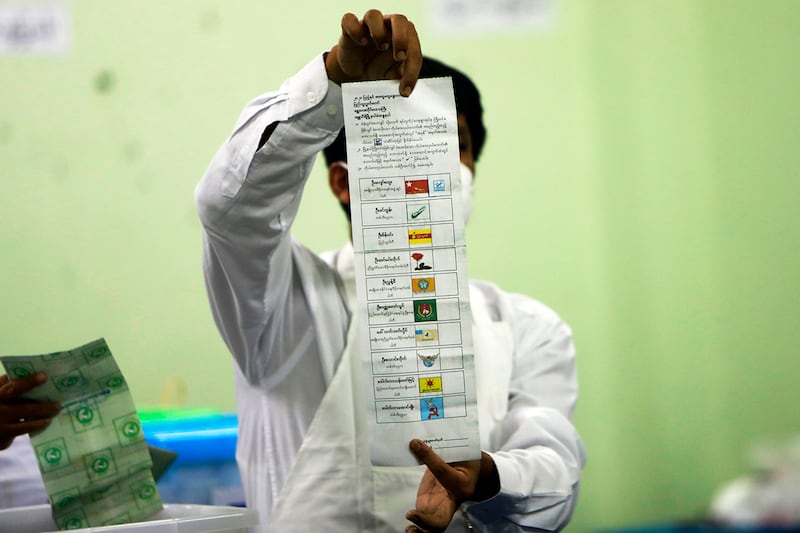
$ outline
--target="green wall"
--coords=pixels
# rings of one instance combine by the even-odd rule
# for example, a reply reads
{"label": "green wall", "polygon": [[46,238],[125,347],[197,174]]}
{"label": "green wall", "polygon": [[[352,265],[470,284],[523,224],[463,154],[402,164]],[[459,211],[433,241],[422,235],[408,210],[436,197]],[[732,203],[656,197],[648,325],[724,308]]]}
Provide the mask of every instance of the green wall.
{"label": "green wall", "polygon": [[[800,135],[799,3],[792,0],[556,0],[553,26],[529,34],[438,37],[428,19],[427,2],[410,0],[401,5],[418,26],[426,53],[445,59],[471,73],[483,91],[490,139],[476,175],[476,210],[468,232],[471,274],[537,297],[559,311],[573,327],[578,348],[582,394],[576,418],[589,454],[573,533],[698,516],[718,486],[745,471],[747,448],[761,438],[780,438],[800,431],[800,413],[790,405],[798,378],[796,308],[800,298],[800,218],[794,205],[800,197]],[[71,1],[74,45],[65,57],[0,57],[0,254],[0,354],[27,354],[69,348],[103,335],[118,358],[140,406],[173,403],[230,410],[234,405],[229,359],[208,312],[200,264],[200,228],[193,210],[193,187],[249,97],[272,88],[336,40],[340,14],[376,6],[389,11],[402,7],[396,2],[149,0],[134,3]],[[337,246],[346,239],[346,226],[317,167],[308,190],[295,233],[317,251]]]}

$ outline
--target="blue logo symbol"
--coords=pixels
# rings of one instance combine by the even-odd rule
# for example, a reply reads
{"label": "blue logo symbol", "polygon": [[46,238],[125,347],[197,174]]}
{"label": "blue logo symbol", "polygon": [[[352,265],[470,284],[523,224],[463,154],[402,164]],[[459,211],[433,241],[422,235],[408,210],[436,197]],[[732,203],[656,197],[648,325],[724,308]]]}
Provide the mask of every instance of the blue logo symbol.
{"label": "blue logo symbol", "polygon": [[439,351],[434,352],[436,353],[430,354],[425,354],[418,352],[418,357],[425,367],[428,368],[432,367],[439,356]]}
{"label": "blue logo symbol", "polygon": [[439,419],[444,417],[443,400],[441,397],[435,397],[433,398],[421,400],[420,404],[421,410],[421,416],[422,420],[426,420]]}
{"label": "blue logo symbol", "polygon": [[446,191],[445,180],[443,179],[434,179],[433,182],[433,188],[434,192],[444,192]]}

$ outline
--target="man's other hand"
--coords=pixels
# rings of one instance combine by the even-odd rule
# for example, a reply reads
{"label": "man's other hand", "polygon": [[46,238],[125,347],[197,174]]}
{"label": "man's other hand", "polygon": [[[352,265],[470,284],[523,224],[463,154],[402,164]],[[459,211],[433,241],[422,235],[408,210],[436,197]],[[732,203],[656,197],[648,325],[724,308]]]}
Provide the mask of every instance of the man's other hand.
{"label": "man's other hand", "polygon": [[496,495],[499,491],[499,477],[493,460],[487,453],[482,452],[481,459],[448,464],[426,444],[417,438],[410,442],[409,447],[412,452],[427,468],[419,485],[416,502],[416,508],[406,513],[406,518],[414,524],[407,527],[406,533],[423,532],[440,532],[446,529],[459,506],[466,500],[481,501]]}

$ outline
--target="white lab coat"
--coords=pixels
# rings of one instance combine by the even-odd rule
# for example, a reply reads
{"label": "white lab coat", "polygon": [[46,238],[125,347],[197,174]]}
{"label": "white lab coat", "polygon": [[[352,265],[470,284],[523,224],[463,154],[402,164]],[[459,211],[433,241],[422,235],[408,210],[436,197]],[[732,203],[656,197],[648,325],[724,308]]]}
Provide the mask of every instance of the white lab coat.
{"label": "white lab coat", "polygon": [[[350,321],[347,292],[348,270],[337,263],[342,254],[324,261],[291,239],[290,231],[315,155],[334,139],[342,125],[340,88],[327,80],[322,59],[318,57],[276,91],[256,98],[242,112],[232,134],[216,154],[195,194],[204,231],[204,269],[214,319],[234,359],[239,421],[238,459],[249,505],[256,507],[265,525],[278,515],[298,519],[305,514],[300,504],[335,515],[345,499],[341,492],[306,491],[290,495],[298,458],[328,391],[339,378]],[[501,493],[493,499],[469,507],[470,520],[492,530],[558,529],[566,524],[574,506],[584,455],[578,435],[570,420],[578,391],[571,332],[553,311],[525,296],[506,293],[491,284],[473,282],[472,292],[479,291],[484,303],[478,311],[505,332],[511,347],[508,363],[495,365],[491,349],[487,358],[476,342],[479,400],[498,378],[509,393],[480,405],[483,447],[492,455],[500,475]],[[365,488],[351,512],[368,516],[367,523],[379,514],[372,504],[385,500],[377,485]],[[336,455],[315,454],[309,462],[320,461],[314,472],[330,472]],[[278,123],[265,146],[257,150],[262,131],[271,123]],[[413,496],[392,527],[400,531],[406,526],[402,513],[413,506]]]}
{"label": "white lab coat", "polygon": [[0,451],[0,509],[22,506],[44,504],[48,502],[48,497],[38,465],[35,453],[28,435],[21,435],[14,440],[9,448]]}

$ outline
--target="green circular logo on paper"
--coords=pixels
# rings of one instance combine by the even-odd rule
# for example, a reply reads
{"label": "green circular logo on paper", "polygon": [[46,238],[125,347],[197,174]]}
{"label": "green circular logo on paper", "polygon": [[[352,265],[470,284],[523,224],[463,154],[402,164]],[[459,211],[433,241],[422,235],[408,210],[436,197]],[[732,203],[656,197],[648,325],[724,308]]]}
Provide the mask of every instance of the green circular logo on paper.
{"label": "green circular logo on paper", "polygon": [[31,375],[32,373],[30,369],[23,367],[16,367],[11,370],[12,375],[16,378],[23,378]]}
{"label": "green circular logo on paper", "polygon": [[88,407],[82,407],[76,412],[76,417],[79,422],[84,425],[90,424],[93,420],[94,416],[93,410]]}
{"label": "green circular logo on paper", "polygon": [[152,485],[144,485],[139,489],[138,494],[139,498],[144,500],[148,500],[152,499],[155,495],[156,491],[155,487]]}
{"label": "green circular logo on paper", "polygon": [[105,473],[110,468],[110,463],[108,459],[104,457],[100,457],[93,460],[91,466],[92,470],[96,473],[101,474]]}
{"label": "green circular logo on paper", "polygon": [[86,356],[91,359],[98,359],[106,355],[110,351],[104,346],[98,346],[85,353]]}
{"label": "green circular logo on paper", "polygon": [[58,384],[60,388],[64,389],[65,388],[70,388],[75,386],[79,382],[79,378],[75,375],[71,375],[65,377],[60,380]]}
{"label": "green circular logo on paper", "polygon": [[106,381],[106,386],[112,389],[115,389],[120,387],[125,384],[124,383],[124,379],[120,376],[116,376],[112,377]]}
{"label": "green circular logo on paper", "polygon": [[123,434],[127,437],[132,438],[136,437],[140,432],[140,427],[138,423],[134,421],[129,421],[123,425],[122,430]]}
{"label": "green circular logo on paper", "polygon": [[68,519],[64,521],[63,525],[63,529],[79,529],[83,527],[83,523],[81,519],[73,517]]}
{"label": "green circular logo on paper", "polygon": [[73,495],[67,495],[60,499],[58,503],[58,506],[62,508],[68,506],[72,503],[76,501],[78,499]]}
{"label": "green circular logo on paper", "polygon": [[49,464],[55,464],[61,461],[62,455],[62,451],[58,448],[54,447],[46,450],[44,456],[45,461]]}

